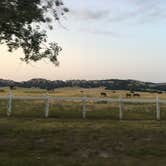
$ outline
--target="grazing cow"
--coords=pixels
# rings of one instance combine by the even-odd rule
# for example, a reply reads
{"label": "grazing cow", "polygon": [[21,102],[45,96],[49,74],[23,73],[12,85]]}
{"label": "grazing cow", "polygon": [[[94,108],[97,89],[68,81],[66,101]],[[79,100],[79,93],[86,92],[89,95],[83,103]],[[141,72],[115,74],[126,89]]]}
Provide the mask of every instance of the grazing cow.
{"label": "grazing cow", "polygon": [[100,95],[104,97],[107,97],[107,94],[105,92],[101,92]]}
{"label": "grazing cow", "polygon": [[16,90],[16,87],[13,85],[11,85],[9,86],[10,90]]}
{"label": "grazing cow", "polygon": [[0,92],[5,92],[5,90],[4,89],[0,89]]}
{"label": "grazing cow", "polygon": [[136,93],[135,94],[134,92],[133,97],[140,97],[140,94]]}
{"label": "grazing cow", "polygon": [[83,95],[84,95],[84,91],[82,90],[79,92]]}
{"label": "grazing cow", "polygon": [[129,93],[126,93],[126,96],[127,98],[133,96]]}

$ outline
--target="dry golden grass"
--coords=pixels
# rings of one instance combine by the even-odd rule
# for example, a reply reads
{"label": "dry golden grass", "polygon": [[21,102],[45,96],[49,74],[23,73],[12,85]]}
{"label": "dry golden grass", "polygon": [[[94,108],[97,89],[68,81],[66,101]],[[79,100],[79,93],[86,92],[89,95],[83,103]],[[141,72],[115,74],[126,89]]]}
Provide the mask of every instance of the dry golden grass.
{"label": "dry golden grass", "polygon": [[[121,96],[124,98],[126,98],[126,93],[130,93],[129,91],[119,90],[113,91],[115,90],[106,90],[103,88],[92,88],[88,89],[80,88],[74,87],[76,88],[58,88],[54,90],[50,91],[44,90],[45,89],[29,88],[17,88],[16,90],[12,90],[12,92],[13,94],[18,96],[19,95],[26,95],[30,96],[35,95],[36,96],[46,95],[46,93],[49,93],[49,95],[54,96],[74,97],[79,97],[83,96],[92,97],[101,97],[101,92],[105,92],[109,98],[118,98]],[[158,96],[162,99],[166,99],[166,93],[158,94],[158,93],[140,92],[134,92],[140,94],[140,97],[138,98],[156,98],[156,96]],[[0,95],[6,95],[9,93],[9,89],[8,88],[4,88],[5,92],[0,92]]]}

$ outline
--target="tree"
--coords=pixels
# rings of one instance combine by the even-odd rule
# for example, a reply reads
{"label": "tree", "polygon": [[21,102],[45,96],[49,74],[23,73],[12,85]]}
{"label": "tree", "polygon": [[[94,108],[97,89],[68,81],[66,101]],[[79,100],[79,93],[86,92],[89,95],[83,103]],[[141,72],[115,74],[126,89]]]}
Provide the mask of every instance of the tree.
{"label": "tree", "polygon": [[58,64],[57,56],[62,49],[56,42],[48,43],[47,30],[53,30],[53,21],[59,21],[69,10],[63,4],[62,0],[0,0],[0,44],[6,44],[11,52],[19,48],[22,48],[25,56],[21,59],[26,62],[37,61],[46,58],[55,64]]}

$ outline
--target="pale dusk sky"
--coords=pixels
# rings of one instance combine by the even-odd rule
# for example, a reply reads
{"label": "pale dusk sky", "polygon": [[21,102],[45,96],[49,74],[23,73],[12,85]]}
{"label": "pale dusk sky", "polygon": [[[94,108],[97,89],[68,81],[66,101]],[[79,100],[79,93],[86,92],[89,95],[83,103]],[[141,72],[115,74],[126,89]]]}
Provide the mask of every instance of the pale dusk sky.
{"label": "pale dusk sky", "polygon": [[5,46],[0,46],[0,54],[1,58],[0,63],[0,78],[7,79],[12,79],[17,81],[28,80],[32,78],[43,78],[52,80],[63,79],[61,80],[74,79],[109,79],[113,78],[124,79],[133,79],[145,81],[160,82],[166,82],[165,71],[166,73],[166,46],[165,48],[166,38],[165,28],[166,22],[166,1],[162,0],[101,0],[64,0],[66,6],[70,9],[70,14],[61,23],[63,26],[55,24],[55,30],[49,32],[49,40],[58,42],[63,48],[63,50],[59,57],[60,65],[59,67],[55,67],[49,61],[43,61],[36,63],[26,64],[18,59],[22,56],[21,50],[9,54]]}

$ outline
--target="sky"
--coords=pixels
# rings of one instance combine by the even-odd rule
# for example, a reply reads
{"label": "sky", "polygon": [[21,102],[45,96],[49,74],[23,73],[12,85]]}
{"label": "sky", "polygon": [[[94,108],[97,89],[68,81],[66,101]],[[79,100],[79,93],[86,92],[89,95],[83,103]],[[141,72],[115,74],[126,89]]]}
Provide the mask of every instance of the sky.
{"label": "sky", "polygon": [[166,68],[165,61],[166,63],[166,46],[165,48],[166,38],[165,28],[166,22],[166,1],[162,0],[101,0],[64,0],[65,5],[70,9],[70,13],[59,23],[55,23],[55,29],[48,32],[49,40],[58,42],[62,46],[63,50],[59,57],[60,64],[57,68],[47,60],[36,63],[27,64],[20,61],[20,57],[23,55],[21,50],[9,54],[5,46],[0,46],[0,54],[1,58],[0,65],[0,78],[6,79],[10,79],[18,81],[28,80],[34,78],[43,78],[51,80],[85,79],[89,80],[100,79],[109,79],[113,78],[120,79],[134,79],[143,81],[160,82],[166,82],[165,72]]}

